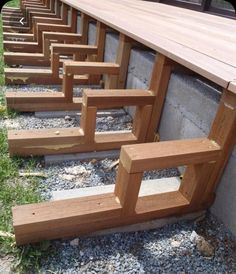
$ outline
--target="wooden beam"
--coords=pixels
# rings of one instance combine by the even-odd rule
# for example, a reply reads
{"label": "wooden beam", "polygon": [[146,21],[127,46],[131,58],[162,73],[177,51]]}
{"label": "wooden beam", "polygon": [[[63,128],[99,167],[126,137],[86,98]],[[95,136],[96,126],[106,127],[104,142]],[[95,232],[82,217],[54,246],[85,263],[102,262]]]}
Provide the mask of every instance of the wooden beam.
{"label": "wooden beam", "polygon": [[19,52],[36,53],[40,53],[41,51],[39,46],[37,42],[31,42],[13,41],[4,41],[3,43],[4,49],[13,52]]}
{"label": "wooden beam", "polygon": [[119,72],[119,65],[113,63],[97,62],[85,62],[69,61],[65,61],[64,64],[63,69],[64,67],[65,74],[83,75],[86,74],[110,74],[117,75]]}
{"label": "wooden beam", "polygon": [[176,167],[186,165],[208,162],[212,161],[216,161],[220,154],[221,150],[219,146],[214,142],[206,138],[198,138],[196,139],[179,140],[171,141],[167,141],[155,143],[139,144],[132,146],[126,146],[122,148],[120,159],[123,164],[126,168],[129,173],[134,173],[149,170],[160,169],[165,168]]}
{"label": "wooden beam", "polygon": [[137,202],[136,209],[132,215],[122,215],[122,209],[118,199],[113,193],[103,194],[79,198],[35,204],[17,206],[13,208],[13,222],[17,245],[19,245],[46,240],[55,239],[63,237],[73,237],[108,228],[142,222],[175,214],[182,214],[188,211],[188,202],[180,192],[177,191],[160,194],[140,197]]}
{"label": "wooden beam", "polygon": [[20,102],[15,102],[13,98],[11,101],[8,97],[7,100],[7,105],[8,109],[12,109],[17,111],[20,112],[26,112],[47,111],[64,111],[77,110],[81,110],[82,102],[82,98],[78,98],[74,97],[72,102],[66,102],[64,99],[63,102],[55,102],[52,97],[52,99],[47,98],[47,102],[40,102],[41,98],[38,100],[34,99],[34,101],[30,103],[28,103],[26,99],[25,102],[21,99]]}
{"label": "wooden beam", "polygon": [[154,96],[151,91],[146,90],[136,89],[129,89],[103,90],[87,89],[83,91],[83,96],[84,104],[87,106],[96,106],[97,108],[110,107],[136,106],[136,105],[140,106],[153,104],[154,100]]}
{"label": "wooden beam", "polygon": [[58,129],[27,130],[8,131],[8,137],[9,151],[11,155],[20,155],[24,156],[29,155],[45,155],[50,154],[69,153],[73,153],[89,151],[98,151],[114,149],[119,149],[122,145],[129,144],[133,144],[137,142],[136,138],[131,132],[123,133],[115,132],[117,133],[95,133],[94,143],[86,143],[85,140],[83,130],[79,128],[62,128]]}
{"label": "wooden beam", "polygon": [[37,204],[17,206],[13,208],[14,228],[17,244],[19,245],[31,242],[35,242],[47,239],[55,239],[61,237],[66,237],[74,235],[77,235],[81,225],[91,222],[93,223],[103,221],[105,216],[106,220],[112,219],[120,217],[121,210],[121,206],[115,199],[114,194],[111,193],[105,194],[82,198],[78,198],[59,201],[47,202]]}
{"label": "wooden beam", "polygon": [[4,60],[5,64],[10,65],[8,66],[15,65],[21,65],[40,66],[46,66],[44,67],[50,66],[50,62],[49,59],[45,58],[43,54],[41,53],[28,53],[10,52],[4,52]]}
{"label": "wooden beam", "polygon": [[78,52],[79,53],[88,55],[91,54],[97,54],[97,48],[96,46],[88,45],[82,45],[68,44],[55,43],[51,44],[52,50],[52,52],[60,54],[74,54],[77,50]]}

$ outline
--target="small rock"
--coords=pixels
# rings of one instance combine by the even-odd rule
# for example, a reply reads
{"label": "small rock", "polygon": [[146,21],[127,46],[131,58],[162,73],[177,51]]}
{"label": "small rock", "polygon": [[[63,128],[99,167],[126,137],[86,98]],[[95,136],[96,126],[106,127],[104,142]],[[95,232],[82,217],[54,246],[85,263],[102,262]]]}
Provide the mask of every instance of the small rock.
{"label": "small rock", "polygon": [[195,242],[196,240],[199,236],[196,232],[197,231],[192,231],[191,236],[190,234],[190,238],[191,242]]}
{"label": "small rock", "polygon": [[97,159],[92,159],[90,162],[90,163],[95,164],[97,161]]}
{"label": "small rock", "polygon": [[182,242],[178,241],[175,240],[171,242],[171,246],[176,248],[180,247],[181,243]]}
{"label": "small rock", "polygon": [[68,115],[67,115],[64,117],[65,121],[71,121],[73,119]]}
{"label": "small rock", "polygon": [[71,181],[75,178],[75,176],[70,174],[61,174],[63,175],[59,175],[59,177],[66,180]]}
{"label": "small rock", "polygon": [[77,238],[73,239],[75,240],[70,241],[70,245],[73,246],[78,246],[79,244],[79,239]]}
{"label": "small rock", "polygon": [[4,121],[6,128],[11,129],[16,129],[20,127],[20,124],[18,122],[11,119],[7,120]]}
{"label": "small rock", "polygon": [[86,168],[82,166],[75,166],[73,167],[69,167],[65,169],[66,173],[69,174],[77,175],[79,174],[83,174],[87,173]]}
{"label": "small rock", "polygon": [[204,239],[205,238],[201,236],[197,236],[199,237],[196,240],[196,245],[198,250],[202,255],[206,257],[210,257],[214,256],[214,247],[209,242]]}

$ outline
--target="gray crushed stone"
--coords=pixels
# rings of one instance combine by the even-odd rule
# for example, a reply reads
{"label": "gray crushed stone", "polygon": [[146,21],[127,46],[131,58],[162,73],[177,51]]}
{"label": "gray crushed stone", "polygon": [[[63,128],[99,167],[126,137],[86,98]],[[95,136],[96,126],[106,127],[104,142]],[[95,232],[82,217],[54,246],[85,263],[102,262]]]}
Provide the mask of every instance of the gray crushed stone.
{"label": "gray crushed stone", "polygon": [[[42,258],[40,270],[43,274],[55,273],[60,274],[91,273],[110,273],[114,274],[127,273],[131,274],[138,273],[232,273],[236,273],[236,243],[231,234],[211,215],[199,222],[185,221],[148,231],[128,233],[116,233],[105,236],[90,236],[73,239],[51,241],[49,256]],[[47,178],[41,178],[39,184],[39,192],[44,200],[49,200],[53,191],[103,185],[115,183],[117,167],[109,168],[115,160],[111,159],[84,161],[73,161],[45,167],[41,158],[39,163],[35,170],[45,174]],[[79,118],[66,119],[62,118],[56,119],[45,119],[35,118],[33,114],[18,115],[15,119],[5,120],[0,126],[19,129],[70,127],[79,126]],[[128,114],[121,117],[102,117],[97,122],[97,130],[103,131],[108,130],[130,129],[132,119]],[[211,243],[214,248],[214,257],[204,257],[197,248],[196,244],[191,238],[194,231],[204,236],[207,241]],[[180,175],[177,169],[166,169],[144,173],[144,179],[153,179]],[[35,90],[42,91],[42,87],[34,86]],[[30,87],[20,87],[27,92]]]}
{"label": "gray crushed stone", "polygon": [[[110,169],[111,165],[118,159],[108,159],[98,160],[94,159],[90,161],[73,161],[67,162],[60,164],[52,165],[45,167],[37,168],[36,172],[42,172],[48,177],[40,181],[39,191],[42,197],[46,200],[50,199],[52,195],[52,191],[74,189],[95,186],[114,184],[115,182],[117,167],[111,168]],[[174,168],[170,169],[156,170],[153,171],[145,172],[143,178],[145,180],[152,179],[156,179],[166,177],[172,177],[179,176],[178,170]]]}
{"label": "gray crushed stone", "polygon": [[[12,129],[33,129],[56,128],[60,128],[79,127],[80,121],[80,116],[70,117],[69,118],[67,114],[64,118],[52,118],[44,119],[38,118],[32,113],[26,113],[20,115],[13,119],[9,119],[0,122],[1,127],[5,126]],[[96,122],[96,130],[99,132],[107,131],[124,130],[130,130],[132,125],[132,119],[129,114],[119,117],[112,116],[104,117],[97,117]],[[49,92],[47,91],[57,92],[61,88],[58,86],[49,86],[23,85],[21,86],[10,86],[4,89],[7,91],[32,92]],[[82,96],[83,88],[77,86],[74,90],[74,96]]]}
{"label": "gray crushed stone", "polygon": [[[25,114],[20,115],[13,119],[8,119],[3,121],[3,122],[7,128],[16,129],[23,129],[27,130],[32,129],[59,128],[63,128],[80,127],[80,115],[68,118],[68,115],[63,118],[51,118],[45,119],[38,118],[33,114]],[[128,130],[132,129],[132,119],[128,113],[123,116],[117,117],[113,116],[101,117],[97,117],[96,122],[96,131],[101,132],[105,131]]]}
{"label": "gray crushed stone", "polygon": [[[199,273],[236,273],[236,246],[229,233],[225,231],[223,225],[217,222],[212,216],[208,216],[204,221],[199,224],[189,221],[182,221],[178,223],[165,226],[161,228],[148,231],[128,233],[116,233],[106,236],[84,237],[77,238],[77,244],[73,245],[71,240],[61,241],[53,241],[51,247],[51,252],[49,257],[43,259],[41,269],[42,273],[72,274],[79,273],[105,273],[127,273],[131,274],[138,273],[188,273],[192,274]],[[214,246],[215,250],[214,256],[210,257],[204,257],[198,250],[195,243],[190,239],[194,230],[201,235]],[[173,242],[178,242],[181,244],[177,247],[173,246]]]}
{"label": "gray crushed stone", "polygon": [[[6,86],[2,89],[5,91],[18,92],[27,92],[25,93],[34,92],[61,92],[62,90],[62,85],[36,85],[32,84],[30,85],[14,85]],[[73,88],[73,93],[75,97],[81,97],[83,93],[83,90],[87,88],[92,89],[98,89],[101,87],[99,86],[93,85],[95,86],[76,86],[76,84]]]}

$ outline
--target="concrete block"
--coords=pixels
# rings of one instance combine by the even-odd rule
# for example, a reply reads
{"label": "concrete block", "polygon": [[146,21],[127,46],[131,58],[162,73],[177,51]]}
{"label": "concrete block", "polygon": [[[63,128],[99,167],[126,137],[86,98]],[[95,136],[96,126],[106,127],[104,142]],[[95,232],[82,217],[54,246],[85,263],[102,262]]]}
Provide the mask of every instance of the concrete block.
{"label": "concrete block", "polygon": [[69,9],[68,12],[67,24],[70,25],[71,21],[71,17],[72,13],[71,9]]}
{"label": "concrete block", "polygon": [[176,73],[172,73],[168,88],[167,95],[160,126],[160,132],[161,139],[165,140],[178,139],[191,138],[205,136],[209,133],[210,128],[219,104],[219,93],[217,90],[213,90],[202,82],[196,80],[196,78],[192,76]]}
{"label": "concrete block", "polygon": [[44,156],[44,160],[45,166],[48,166],[54,164],[58,164],[63,162],[74,161],[82,161],[95,159],[99,160],[100,159],[106,159],[104,158],[114,159],[119,158],[120,152],[120,150],[110,150],[108,151],[104,151],[92,152],[82,153],[68,154],[50,155],[46,155]]}
{"label": "concrete block", "polygon": [[114,33],[110,33],[106,34],[105,48],[104,59],[105,62],[116,62],[117,51],[119,42],[119,35]]}
{"label": "concrete block", "polygon": [[147,86],[149,85],[149,83],[151,75],[154,62],[155,56],[152,52],[140,50],[141,49],[135,49],[135,48],[131,50],[128,72],[128,77],[132,75],[133,77],[137,78]]}
{"label": "concrete block", "polygon": [[81,34],[81,16],[82,15],[78,14],[77,19],[77,33]]}
{"label": "concrete block", "polygon": [[[142,82],[142,81],[131,73],[128,73],[127,81],[126,86],[126,88],[135,89],[147,89],[148,87],[147,83]],[[137,107],[129,106],[124,108],[132,117],[134,117],[135,112],[136,108]]]}
{"label": "concrete block", "polygon": [[[53,118],[64,118],[65,116],[76,117],[80,117],[81,115],[81,111],[48,111],[46,112],[35,112],[35,117],[42,119]],[[109,110],[102,110],[97,112],[97,117],[104,117],[108,116],[117,117],[125,115],[127,113],[123,110],[125,109],[111,109]]]}
{"label": "concrete block", "polygon": [[90,23],[89,23],[88,38],[88,44],[91,45],[95,45],[96,43],[96,23],[92,22]]}
{"label": "concrete block", "polygon": [[[142,181],[142,182],[139,194],[140,197],[156,194],[174,191],[178,191],[180,184],[180,179],[177,177],[169,177],[171,178],[167,178],[148,180]],[[52,192],[52,200],[56,200],[67,199],[73,198],[84,197],[106,193],[114,192],[114,184],[110,185],[82,188],[69,190],[55,191]]]}
{"label": "concrete block", "polygon": [[211,209],[211,212],[224,223],[229,230],[236,236],[236,147],[235,147],[232,154],[230,159],[229,160],[223,175],[219,185],[218,186],[216,194],[216,198],[214,203]]}

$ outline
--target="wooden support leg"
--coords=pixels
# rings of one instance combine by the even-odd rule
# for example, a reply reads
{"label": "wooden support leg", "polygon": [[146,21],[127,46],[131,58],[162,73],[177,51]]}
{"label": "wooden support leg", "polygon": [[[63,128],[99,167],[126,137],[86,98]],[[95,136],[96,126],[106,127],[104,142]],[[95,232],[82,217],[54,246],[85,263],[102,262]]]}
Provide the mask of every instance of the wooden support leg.
{"label": "wooden support leg", "polygon": [[187,168],[180,188],[181,192],[189,199],[191,199],[192,205],[201,204],[203,208],[210,206],[214,200],[214,192],[217,184],[221,176],[228,159],[236,142],[236,94],[228,90],[224,90],[222,97],[216,116],[209,134],[208,138],[217,144],[221,147],[222,151],[219,157],[215,162]]}
{"label": "wooden support leg", "polygon": [[150,120],[153,107],[152,105],[147,105],[143,106],[138,106],[136,110],[134,119],[132,132],[136,137],[139,142],[144,142],[145,140],[146,135],[148,127]]}
{"label": "wooden support leg", "polygon": [[[103,23],[99,22],[97,22],[96,27],[96,41],[95,45],[97,46],[97,54],[95,60],[95,61],[100,62],[102,62],[104,58],[105,41],[106,35],[106,27]],[[89,82],[92,84],[99,84],[101,79],[101,75],[90,75],[89,78]],[[116,88],[116,86],[113,87]]]}
{"label": "wooden support leg", "polygon": [[81,33],[82,37],[81,44],[87,45],[88,43],[88,37],[89,21],[89,16],[83,13],[81,13]]}
{"label": "wooden support leg", "polygon": [[117,88],[121,89],[125,88],[127,75],[129,62],[131,49],[132,47],[133,40],[121,33],[120,32],[119,39],[119,43],[117,55],[116,59],[116,63],[120,65],[120,72],[118,76]]}
{"label": "wooden support leg", "polygon": [[156,97],[156,98],[151,116],[150,124],[149,125],[146,138],[146,141],[149,142],[153,141],[160,122],[162,110],[163,108],[167,90],[168,85],[171,71],[171,66],[168,62],[168,58],[163,55],[159,54],[156,55],[156,56],[151,78],[150,87],[149,89],[155,93]]}
{"label": "wooden support leg", "polygon": [[207,139],[202,138],[198,139],[175,141],[124,146],[121,151],[119,169],[115,189],[115,193],[103,194],[83,198],[79,198],[35,204],[19,206],[13,208],[14,227],[17,244],[23,244],[48,239],[53,239],[61,237],[79,235],[106,228],[141,222],[175,214],[180,214],[189,211],[189,201],[178,191],[144,196],[138,197],[143,171],[155,168],[159,168],[175,166],[179,164],[186,164],[190,163],[195,164],[216,160],[219,154],[220,150],[218,146]]}
{"label": "wooden support leg", "polygon": [[[115,189],[115,194],[118,200],[122,207],[122,215],[124,216],[133,215],[135,212],[136,205],[141,184],[141,182],[143,174],[142,172],[136,173],[128,173],[126,169],[124,168],[123,163],[120,163],[116,180]],[[121,153],[123,153],[123,150],[121,150]]]}
{"label": "wooden support leg", "polygon": [[120,67],[120,71],[119,75],[115,76],[116,75],[110,75],[106,78],[105,83],[105,89],[114,89],[118,88],[120,89],[125,88],[126,81],[130,54],[133,42],[133,40],[121,33],[120,32],[119,38],[119,42],[116,60],[116,62]]}
{"label": "wooden support leg", "polygon": [[54,53],[54,51],[51,55],[51,66],[52,74],[53,78],[59,78],[59,71],[60,55],[58,53]]}
{"label": "wooden support leg", "polygon": [[74,101],[73,100],[73,83],[74,75],[70,73],[68,73],[64,71],[63,74],[63,79],[62,90],[64,94],[65,101],[70,102]]}
{"label": "wooden support leg", "polygon": [[87,106],[83,104],[82,107],[82,112],[80,125],[84,133],[85,137],[85,142],[88,143],[93,143],[95,138],[96,120],[97,107],[87,107]]}

